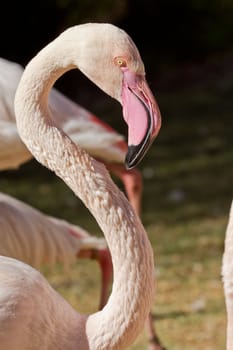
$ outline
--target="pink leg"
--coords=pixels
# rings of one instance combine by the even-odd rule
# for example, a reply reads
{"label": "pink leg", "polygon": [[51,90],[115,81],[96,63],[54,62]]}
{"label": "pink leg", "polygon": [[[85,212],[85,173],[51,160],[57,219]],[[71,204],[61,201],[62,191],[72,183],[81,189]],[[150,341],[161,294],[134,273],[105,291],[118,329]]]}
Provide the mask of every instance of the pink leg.
{"label": "pink leg", "polygon": [[99,310],[103,308],[107,301],[109,293],[109,288],[112,278],[112,262],[110,253],[108,249],[99,249],[101,250],[93,249],[90,249],[86,250],[81,250],[78,254],[78,258],[85,258],[94,259],[99,263],[101,271],[101,289],[99,306]]}
{"label": "pink leg", "polygon": [[102,272],[101,289],[100,299],[99,310],[101,310],[107,302],[109,294],[109,287],[112,280],[113,270],[112,265],[112,261],[110,253],[108,249],[98,250],[99,257],[98,261]]}

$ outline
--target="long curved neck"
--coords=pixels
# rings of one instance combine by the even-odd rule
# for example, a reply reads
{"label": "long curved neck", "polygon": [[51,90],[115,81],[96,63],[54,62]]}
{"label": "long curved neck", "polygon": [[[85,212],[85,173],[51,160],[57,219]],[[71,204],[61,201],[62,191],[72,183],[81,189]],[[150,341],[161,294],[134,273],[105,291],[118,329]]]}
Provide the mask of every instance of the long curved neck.
{"label": "long curved neck", "polygon": [[[134,212],[125,197],[114,184],[104,166],[90,157],[86,152],[72,142],[55,124],[48,108],[48,97],[49,91],[57,78],[67,70],[74,68],[72,60],[66,59],[65,65],[57,60],[58,46],[51,44],[32,60],[26,68],[16,94],[15,107],[18,130],[24,142],[37,160],[60,176],[64,181],[83,202],[96,219],[104,234],[112,256],[114,273],[114,279],[112,291],[108,302],[102,311],[88,316],[86,326],[86,333],[89,343],[90,349],[123,349],[130,345],[142,329],[154,296],[154,266],[152,249],[140,220]],[[65,46],[61,45],[62,52],[59,57],[71,57],[63,51]]]}

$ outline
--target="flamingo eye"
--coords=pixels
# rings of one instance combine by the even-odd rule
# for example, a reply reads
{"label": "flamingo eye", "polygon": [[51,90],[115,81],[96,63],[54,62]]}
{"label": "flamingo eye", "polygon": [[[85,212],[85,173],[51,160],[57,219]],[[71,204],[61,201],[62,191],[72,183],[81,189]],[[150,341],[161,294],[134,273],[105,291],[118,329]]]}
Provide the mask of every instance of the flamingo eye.
{"label": "flamingo eye", "polygon": [[116,57],[114,60],[115,64],[122,68],[123,68],[127,67],[127,63],[125,59],[121,57]]}

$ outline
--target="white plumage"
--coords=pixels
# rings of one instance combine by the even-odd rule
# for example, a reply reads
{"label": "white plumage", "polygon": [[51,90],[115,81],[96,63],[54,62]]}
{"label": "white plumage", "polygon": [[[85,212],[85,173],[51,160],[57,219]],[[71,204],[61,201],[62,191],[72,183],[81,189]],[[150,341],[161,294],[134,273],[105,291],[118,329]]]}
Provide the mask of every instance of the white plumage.
{"label": "white plumage", "polygon": [[85,250],[94,249],[103,250],[108,248],[104,239],[92,236],[80,227],[63,220],[50,216],[44,214],[40,211],[6,194],[0,193],[0,254],[21,260],[39,269],[44,264],[52,265],[59,262],[63,263],[67,267],[75,261],[80,251]]}

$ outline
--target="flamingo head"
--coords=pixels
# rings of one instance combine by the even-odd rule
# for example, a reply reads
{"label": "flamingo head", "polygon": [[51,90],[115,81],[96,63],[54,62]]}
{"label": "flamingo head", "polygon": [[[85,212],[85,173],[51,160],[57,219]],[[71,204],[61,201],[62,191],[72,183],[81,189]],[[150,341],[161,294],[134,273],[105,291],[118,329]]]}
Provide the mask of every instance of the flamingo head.
{"label": "flamingo head", "polygon": [[146,80],[144,66],[138,50],[135,44],[125,31],[113,25],[105,23],[90,23],[67,29],[75,34],[79,44],[77,52],[74,52],[74,64],[92,81],[106,93],[120,102],[123,109],[123,116],[128,126],[128,150],[125,160],[125,164],[128,169],[135,167],[142,159],[160,130],[161,122],[161,118],[159,108]]}

